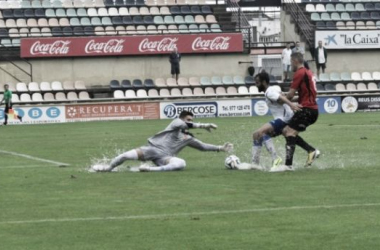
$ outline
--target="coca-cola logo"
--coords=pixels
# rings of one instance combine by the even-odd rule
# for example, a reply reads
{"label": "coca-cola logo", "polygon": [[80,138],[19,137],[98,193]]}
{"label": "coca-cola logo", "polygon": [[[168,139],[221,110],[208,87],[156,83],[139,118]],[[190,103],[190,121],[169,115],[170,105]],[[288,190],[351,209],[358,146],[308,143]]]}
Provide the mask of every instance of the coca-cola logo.
{"label": "coca-cola logo", "polygon": [[88,54],[96,53],[101,54],[113,54],[122,53],[124,48],[124,44],[125,40],[123,39],[111,39],[106,42],[96,42],[95,40],[91,40],[86,44],[85,49],[85,53]]}
{"label": "coca-cola logo", "polygon": [[174,37],[174,38],[169,37],[156,41],[150,41],[149,38],[146,38],[141,41],[139,47],[139,51],[142,52],[168,52],[173,51],[176,47],[177,49],[177,44],[178,38]]}
{"label": "coca-cola logo", "polygon": [[31,45],[30,49],[30,53],[33,55],[41,55],[39,54],[46,55],[64,55],[69,53],[71,41],[65,40],[58,40],[51,43],[42,43],[41,41],[37,41]]}
{"label": "coca-cola logo", "polygon": [[192,44],[192,49],[195,51],[203,50],[204,51],[221,51],[228,50],[230,44],[229,40],[232,38],[228,36],[219,36],[209,40],[203,40],[202,37],[199,37],[194,40]]}

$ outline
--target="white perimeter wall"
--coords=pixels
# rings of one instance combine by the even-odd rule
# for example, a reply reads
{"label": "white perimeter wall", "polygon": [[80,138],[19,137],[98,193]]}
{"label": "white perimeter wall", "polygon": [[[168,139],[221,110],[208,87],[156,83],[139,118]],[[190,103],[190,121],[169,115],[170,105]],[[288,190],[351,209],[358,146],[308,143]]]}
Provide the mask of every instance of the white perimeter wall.
{"label": "white perimeter wall", "polygon": [[[110,80],[114,79],[118,80],[127,79],[166,78],[171,77],[170,72],[170,65],[168,60],[168,56],[156,56],[152,57],[109,57],[87,58],[63,59],[31,59],[30,61],[33,65],[34,82],[46,81],[50,82],[56,80],[60,81],[71,80],[84,80],[87,85],[108,85]],[[238,64],[239,61],[250,61],[250,56],[246,54],[203,55],[187,55],[182,55],[181,70],[181,76],[186,77],[199,76],[204,76],[247,75],[247,70],[248,64]],[[0,71],[0,81],[9,81],[9,77]]]}

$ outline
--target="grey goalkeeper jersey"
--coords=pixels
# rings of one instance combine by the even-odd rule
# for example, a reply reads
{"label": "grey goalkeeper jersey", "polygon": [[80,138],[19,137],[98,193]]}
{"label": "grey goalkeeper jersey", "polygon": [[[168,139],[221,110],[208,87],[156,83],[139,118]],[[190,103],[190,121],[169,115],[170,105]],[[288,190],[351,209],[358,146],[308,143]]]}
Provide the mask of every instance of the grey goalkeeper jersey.
{"label": "grey goalkeeper jersey", "polygon": [[196,139],[188,133],[189,126],[192,127],[191,122],[189,125],[180,119],[175,119],[170,123],[166,129],[158,133],[152,137],[148,139],[149,144],[163,151],[166,155],[174,156],[178,154],[184,147],[189,146],[196,149],[203,151],[219,151],[219,147],[214,145],[204,143]]}

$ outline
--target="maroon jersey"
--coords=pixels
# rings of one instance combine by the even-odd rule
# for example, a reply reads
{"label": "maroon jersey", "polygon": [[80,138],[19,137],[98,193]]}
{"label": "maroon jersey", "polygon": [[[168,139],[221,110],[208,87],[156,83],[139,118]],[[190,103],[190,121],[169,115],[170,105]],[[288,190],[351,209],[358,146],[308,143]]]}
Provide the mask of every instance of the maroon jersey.
{"label": "maroon jersey", "polygon": [[313,79],[313,75],[311,71],[306,69],[307,68],[302,67],[295,72],[293,80],[291,86],[291,88],[296,90],[298,93],[299,98],[298,99],[298,103],[303,107],[313,109],[318,109],[318,106],[316,100],[317,93],[315,81]]}

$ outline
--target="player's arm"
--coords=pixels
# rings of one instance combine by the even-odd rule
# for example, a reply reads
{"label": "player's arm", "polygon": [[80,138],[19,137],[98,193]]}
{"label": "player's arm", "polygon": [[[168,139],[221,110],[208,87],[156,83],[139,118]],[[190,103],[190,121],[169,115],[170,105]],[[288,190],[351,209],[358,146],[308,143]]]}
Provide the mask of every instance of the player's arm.
{"label": "player's arm", "polygon": [[189,128],[199,128],[205,129],[210,132],[213,130],[211,129],[217,129],[217,125],[212,123],[192,123],[191,127],[189,125]]}
{"label": "player's arm", "polygon": [[292,88],[290,88],[288,93],[286,94],[286,98],[291,101],[294,97],[296,93],[296,90]]}
{"label": "player's arm", "polygon": [[225,143],[224,145],[215,145],[204,143],[199,140],[194,138],[189,144],[188,146],[189,146],[198,150],[203,151],[214,151],[221,152],[219,151],[226,152],[231,152],[233,149],[233,144],[229,143]]}
{"label": "player's arm", "polygon": [[299,105],[293,103],[288,99],[289,98],[282,95],[280,95],[277,102],[284,104],[287,104],[293,111],[297,111],[301,109],[302,107]]}

